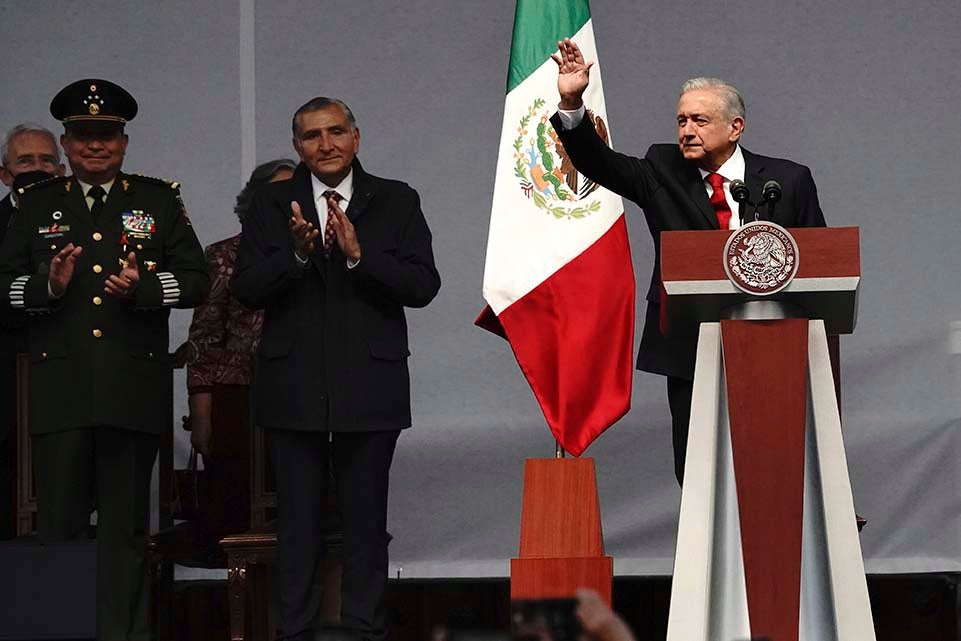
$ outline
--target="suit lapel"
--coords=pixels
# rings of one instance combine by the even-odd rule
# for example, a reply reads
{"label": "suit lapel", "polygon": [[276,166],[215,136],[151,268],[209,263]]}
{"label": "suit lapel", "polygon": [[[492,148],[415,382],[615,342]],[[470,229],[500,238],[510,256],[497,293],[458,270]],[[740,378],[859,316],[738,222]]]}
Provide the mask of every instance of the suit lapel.
{"label": "suit lapel", "polygon": [[[104,207],[100,214],[101,221],[95,221],[104,226],[108,222],[119,218],[119,214],[123,212],[134,189],[134,184],[127,180],[123,173],[118,173],[104,203]],[[153,212],[145,212],[153,216]]]}
{"label": "suit lapel", "polygon": [[[745,182],[748,188],[752,200],[758,203],[762,202],[762,189],[764,181],[762,174],[764,167],[762,160],[757,156],[748,151],[742,147],[742,153],[745,163]],[[740,221],[743,223],[753,221],[753,207],[749,206],[746,209],[747,221]],[[766,212],[766,208],[758,207],[758,213],[760,214],[759,218],[763,218]]]}
{"label": "suit lapel", "polygon": [[687,194],[703,218],[703,222],[706,224],[708,229],[719,229],[716,214],[707,195],[705,184],[697,167],[692,163],[683,161],[684,168],[683,173]]}
{"label": "suit lapel", "polygon": [[353,189],[353,193],[347,209],[345,213],[350,221],[354,224],[365,213],[370,202],[374,196],[374,187],[373,182],[363,169],[358,161],[355,159],[353,167],[354,174]]}
{"label": "suit lapel", "polygon": [[[311,174],[304,164],[300,163],[296,169],[292,182],[292,196],[291,200],[298,202],[301,208],[302,214],[306,221],[311,223],[323,233],[323,229],[320,228],[319,218],[314,199]],[[290,203],[285,203],[284,211],[290,211]],[[285,227],[287,222],[285,219]]]}
{"label": "suit lapel", "polygon": [[64,209],[75,213],[77,217],[90,227],[93,224],[92,217],[83,194],[82,188],[76,178],[71,177],[64,185],[61,195],[64,202]]}

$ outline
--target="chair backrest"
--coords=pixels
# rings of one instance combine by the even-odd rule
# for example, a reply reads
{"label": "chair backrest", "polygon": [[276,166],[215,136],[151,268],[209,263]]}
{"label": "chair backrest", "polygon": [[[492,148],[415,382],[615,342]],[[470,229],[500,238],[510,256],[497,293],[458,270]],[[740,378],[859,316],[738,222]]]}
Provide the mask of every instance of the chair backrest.
{"label": "chair backrest", "polygon": [[16,532],[18,537],[31,535],[35,532],[37,521],[37,495],[32,463],[32,452],[28,426],[29,368],[30,363],[28,354],[19,354],[17,358],[17,516]]}

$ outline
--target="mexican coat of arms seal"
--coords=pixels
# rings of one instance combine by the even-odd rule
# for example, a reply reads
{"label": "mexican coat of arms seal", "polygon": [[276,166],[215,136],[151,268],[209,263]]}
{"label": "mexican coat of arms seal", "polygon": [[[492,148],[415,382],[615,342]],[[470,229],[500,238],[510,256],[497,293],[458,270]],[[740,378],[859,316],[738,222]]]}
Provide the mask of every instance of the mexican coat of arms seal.
{"label": "mexican coat of arms seal", "polygon": [[799,255],[796,241],[786,229],[776,224],[765,221],[754,221],[743,226],[731,234],[725,245],[723,257],[725,270],[728,277],[737,288],[747,293],[757,295],[770,295],[786,288],[797,273]]}

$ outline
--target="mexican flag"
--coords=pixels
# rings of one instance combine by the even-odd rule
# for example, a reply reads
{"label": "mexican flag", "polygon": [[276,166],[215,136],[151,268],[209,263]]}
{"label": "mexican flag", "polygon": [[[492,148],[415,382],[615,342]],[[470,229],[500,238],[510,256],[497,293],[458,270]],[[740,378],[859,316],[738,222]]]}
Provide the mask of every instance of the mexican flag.
{"label": "mexican flag", "polygon": [[[475,324],[507,338],[554,435],[563,448],[578,457],[598,435],[624,415],[630,408],[634,319],[634,277],[621,199],[579,174],[569,160],[549,120],[559,101],[556,63],[550,58],[561,38],[572,37],[587,61],[598,61],[588,0],[517,0],[503,122],[496,173],[483,288],[487,306]],[[584,102],[598,133],[611,144],[599,65],[595,62]]]}

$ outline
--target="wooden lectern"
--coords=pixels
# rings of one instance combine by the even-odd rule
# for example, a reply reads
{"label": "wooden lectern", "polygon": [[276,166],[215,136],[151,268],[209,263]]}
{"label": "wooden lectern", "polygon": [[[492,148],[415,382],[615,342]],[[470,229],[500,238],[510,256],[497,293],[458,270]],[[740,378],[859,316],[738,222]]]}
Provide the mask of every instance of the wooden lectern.
{"label": "wooden lectern", "polygon": [[665,323],[670,333],[699,335],[688,449],[680,512],[667,641],[724,641],[764,636],[781,641],[875,641],[826,337],[854,331],[860,275],[858,228],[810,228],[788,230],[797,248],[769,259],[796,268],[783,289],[770,294],[735,284],[734,266],[751,267],[743,258],[754,249],[736,250],[725,247],[736,231],[667,232],[661,236]]}

